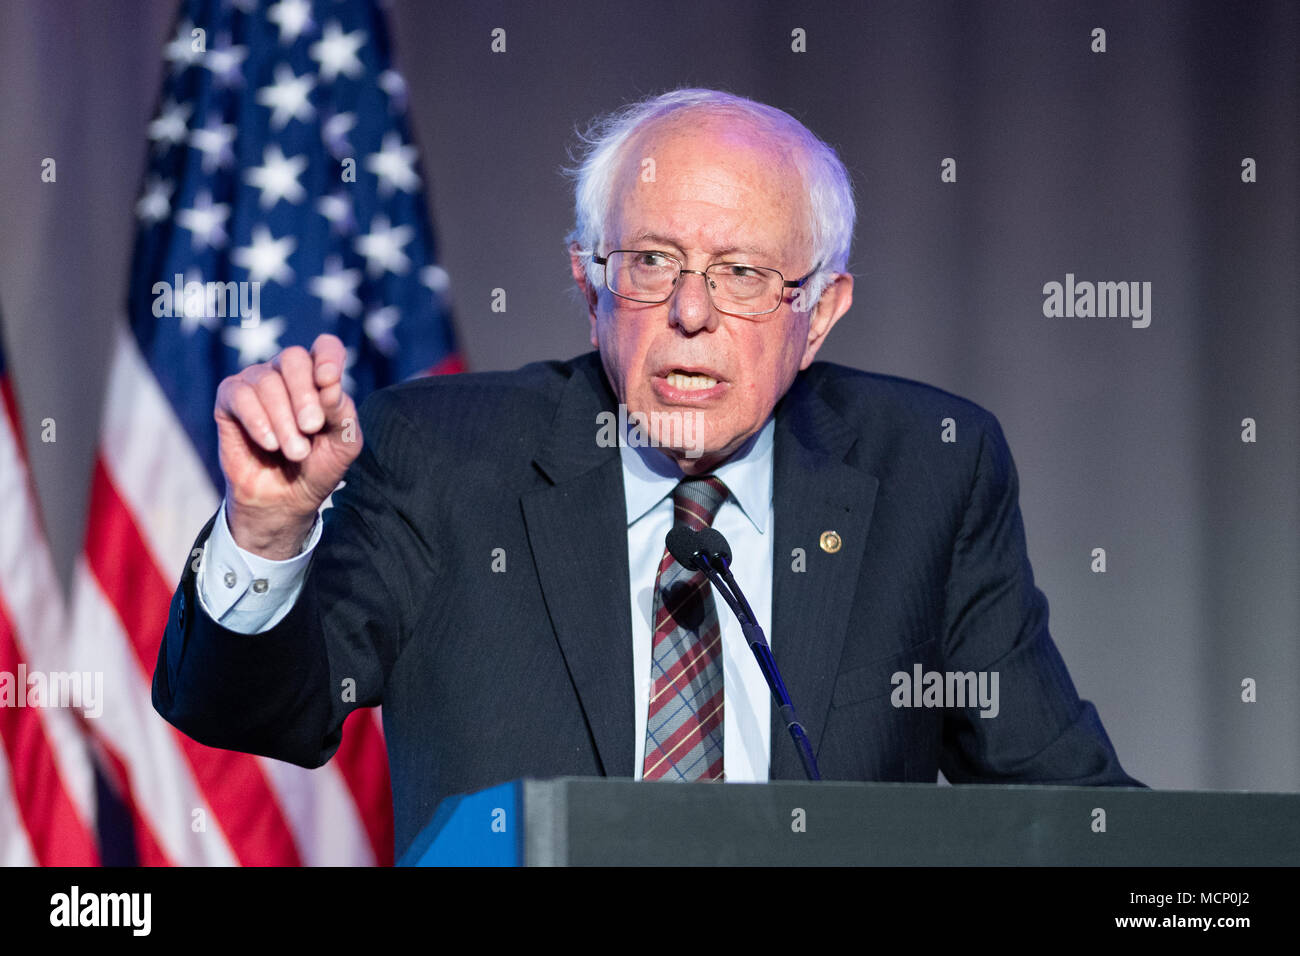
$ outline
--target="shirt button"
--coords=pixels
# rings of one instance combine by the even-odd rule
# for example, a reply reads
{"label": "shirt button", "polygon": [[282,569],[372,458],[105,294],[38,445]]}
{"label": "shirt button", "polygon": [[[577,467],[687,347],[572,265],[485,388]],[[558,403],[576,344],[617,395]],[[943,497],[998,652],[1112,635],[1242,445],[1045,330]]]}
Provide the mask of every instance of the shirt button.
{"label": "shirt button", "polygon": [[227,588],[234,588],[237,582],[237,575],[232,571],[227,571],[223,578],[224,583]]}
{"label": "shirt button", "polygon": [[252,583],[252,588],[255,593],[262,594],[268,590],[268,583],[266,579],[259,579],[254,580]]}

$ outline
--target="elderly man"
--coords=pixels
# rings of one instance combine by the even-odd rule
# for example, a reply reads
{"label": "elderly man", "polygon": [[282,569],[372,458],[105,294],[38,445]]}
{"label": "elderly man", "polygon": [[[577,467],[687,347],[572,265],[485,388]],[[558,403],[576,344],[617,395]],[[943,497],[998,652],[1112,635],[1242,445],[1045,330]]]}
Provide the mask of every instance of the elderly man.
{"label": "elderly man", "polygon": [[1092,705],[1079,700],[1047,629],[1047,609],[1026,557],[1015,470],[995,418],[973,404],[927,386],[813,361],[853,296],[847,264],[855,213],[848,177],[834,152],[783,111],[716,91],[681,90],[632,105],[595,125],[576,175],[576,226],[569,245],[573,275],[586,303],[595,353],[514,371],[415,381],[376,393],[358,416],[341,385],[343,346],[328,335],[223,381],[215,400],[226,501],[195,544],[203,553],[179,583],[155,675],[154,706],[199,741],[317,767],[336,751],[344,718],[356,707],[382,705],[393,780],[398,853],[408,845],[443,797],[524,776],[603,775],[676,780],[801,779],[802,766],[737,624],[696,575],[665,552],[664,535],[675,523],[721,530],[827,779],[980,782],[1136,785],[1122,770]]}

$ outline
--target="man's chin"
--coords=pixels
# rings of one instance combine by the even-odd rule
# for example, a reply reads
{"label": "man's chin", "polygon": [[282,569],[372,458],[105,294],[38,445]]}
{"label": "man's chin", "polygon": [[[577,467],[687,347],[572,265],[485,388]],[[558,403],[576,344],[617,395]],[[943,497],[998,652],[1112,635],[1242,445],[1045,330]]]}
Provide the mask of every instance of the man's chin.
{"label": "man's chin", "polygon": [[627,441],[638,446],[655,448],[678,464],[684,473],[693,474],[707,471],[724,462],[740,448],[750,436],[735,434],[719,427],[717,410],[668,406],[649,402],[650,411],[624,411]]}

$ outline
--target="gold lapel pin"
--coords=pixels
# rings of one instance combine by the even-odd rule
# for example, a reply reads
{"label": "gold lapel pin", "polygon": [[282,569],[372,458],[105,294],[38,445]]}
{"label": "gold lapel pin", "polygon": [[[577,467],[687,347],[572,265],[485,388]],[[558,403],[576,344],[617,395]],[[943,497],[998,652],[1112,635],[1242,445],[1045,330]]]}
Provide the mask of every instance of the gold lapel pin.
{"label": "gold lapel pin", "polygon": [[829,554],[833,554],[839,551],[842,545],[842,540],[839,534],[835,531],[831,530],[826,530],[820,536],[820,546],[822,550]]}

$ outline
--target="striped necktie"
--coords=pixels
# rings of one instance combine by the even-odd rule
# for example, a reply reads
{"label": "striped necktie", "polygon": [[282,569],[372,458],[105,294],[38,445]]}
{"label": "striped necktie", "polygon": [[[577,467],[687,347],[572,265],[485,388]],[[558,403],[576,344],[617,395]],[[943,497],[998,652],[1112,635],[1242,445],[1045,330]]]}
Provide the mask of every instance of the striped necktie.
{"label": "striped necktie", "polygon": [[[724,690],[721,631],[711,588],[703,572],[685,569],[665,550],[658,569],[653,600],[654,630],[643,780],[724,780],[723,716]],[[723,482],[714,476],[686,477],[673,490],[675,522],[697,531],[709,526],[729,492]]]}

